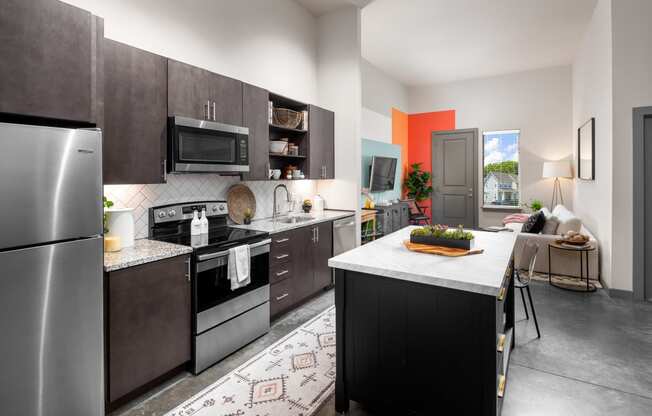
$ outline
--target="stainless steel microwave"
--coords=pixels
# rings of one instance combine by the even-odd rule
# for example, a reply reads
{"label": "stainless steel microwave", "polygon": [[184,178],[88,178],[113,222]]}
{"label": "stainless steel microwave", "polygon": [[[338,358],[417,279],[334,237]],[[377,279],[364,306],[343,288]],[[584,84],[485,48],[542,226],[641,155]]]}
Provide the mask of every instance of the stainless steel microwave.
{"label": "stainless steel microwave", "polygon": [[196,172],[228,173],[235,174],[249,171],[248,148],[248,140],[249,132],[248,128],[204,120],[199,120],[177,116],[168,118],[168,164],[167,168],[169,172],[181,172],[185,173]]}

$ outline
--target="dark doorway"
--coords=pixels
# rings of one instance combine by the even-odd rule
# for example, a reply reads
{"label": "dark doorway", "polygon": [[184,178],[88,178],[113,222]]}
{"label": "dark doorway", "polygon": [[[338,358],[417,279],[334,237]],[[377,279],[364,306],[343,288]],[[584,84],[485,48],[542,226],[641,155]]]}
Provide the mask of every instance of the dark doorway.
{"label": "dark doorway", "polygon": [[633,269],[634,299],[652,301],[652,214],[652,175],[652,106],[633,109],[633,122],[634,188],[633,196],[634,202],[633,222],[634,238]]}

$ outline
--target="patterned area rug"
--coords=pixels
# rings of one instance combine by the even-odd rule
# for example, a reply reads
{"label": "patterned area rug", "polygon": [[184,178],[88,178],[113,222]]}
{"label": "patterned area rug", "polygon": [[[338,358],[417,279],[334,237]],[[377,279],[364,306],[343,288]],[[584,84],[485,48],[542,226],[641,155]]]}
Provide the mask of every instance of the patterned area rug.
{"label": "patterned area rug", "polygon": [[170,412],[165,416],[309,416],[315,413],[326,400],[333,394],[335,377],[335,307],[333,306],[271,346]]}
{"label": "patterned area rug", "polygon": [[[582,289],[586,287],[586,279],[579,280],[581,279],[574,277],[557,275],[553,274],[552,279],[556,284],[561,285],[566,287]],[[547,273],[535,273],[533,277],[534,280],[540,281],[545,283],[549,282]],[[591,279],[590,283],[597,287],[598,289],[602,289],[602,286],[599,280],[595,280]]]}

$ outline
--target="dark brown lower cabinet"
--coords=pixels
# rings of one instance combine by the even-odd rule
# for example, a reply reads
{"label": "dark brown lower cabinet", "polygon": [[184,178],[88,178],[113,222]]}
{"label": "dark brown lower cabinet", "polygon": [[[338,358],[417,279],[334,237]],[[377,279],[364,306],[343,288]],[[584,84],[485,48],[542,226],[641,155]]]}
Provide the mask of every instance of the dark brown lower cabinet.
{"label": "dark brown lower cabinet", "polygon": [[191,359],[191,287],[187,274],[189,270],[189,256],[185,255],[106,273],[106,326],[107,384],[106,400],[109,408],[128,399],[142,388],[181,367]]}
{"label": "dark brown lower cabinet", "polygon": [[270,260],[271,306],[271,316],[277,316],[304,301],[332,284],[331,270],[328,266],[328,260],[332,255],[332,221],[299,228],[273,235]]}

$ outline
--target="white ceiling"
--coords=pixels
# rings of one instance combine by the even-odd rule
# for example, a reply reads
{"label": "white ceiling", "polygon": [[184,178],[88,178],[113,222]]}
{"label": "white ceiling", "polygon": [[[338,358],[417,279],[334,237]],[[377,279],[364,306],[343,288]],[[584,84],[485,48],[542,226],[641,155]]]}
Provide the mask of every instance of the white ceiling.
{"label": "white ceiling", "polygon": [[295,0],[300,4],[311,12],[315,16],[319,16],[328,13],[344,6],[354,5],[361,8],[364,7],[374,0]]}
{"label": "white ceiling", "polygon": [[441,83],[465,79],[485,77],[571,63],[582,36],[590,20],[597,0],[376,0],[362,10],[362,56],[394,78],[409,86]]}

